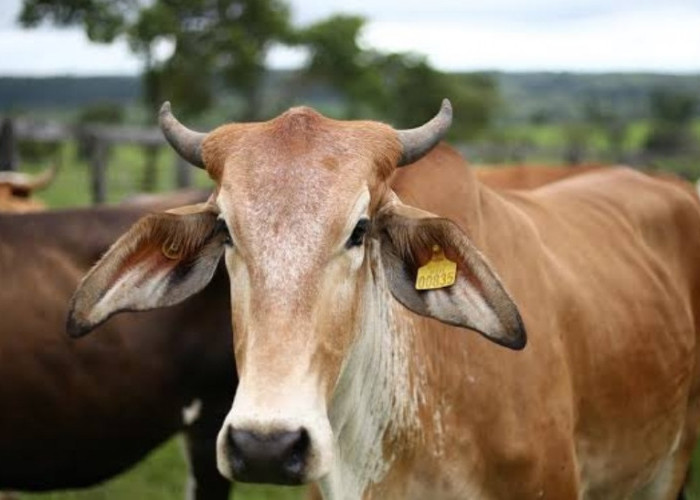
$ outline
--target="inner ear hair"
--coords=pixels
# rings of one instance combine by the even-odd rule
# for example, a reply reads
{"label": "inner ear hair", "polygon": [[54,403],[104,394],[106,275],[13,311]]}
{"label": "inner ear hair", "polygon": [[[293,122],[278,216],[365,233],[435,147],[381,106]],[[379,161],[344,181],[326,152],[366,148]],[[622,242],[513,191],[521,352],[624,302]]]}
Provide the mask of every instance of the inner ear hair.
{"label": "inner ear hair", "polygon": [[197,212],[184,215],[169,213],[151,214],[138,221],[134,227],[132,234],[138,235],[137,241],[134,241],[132,248],[137,248],[143,244],[161,246],[164,250],[169,249],[176,254],[170,257],[186,260],[195,256],[202,247],[215,235],[217,226],[217,215],[213,212]]}
{"label": "inner ear hair", "polygon": [[410,266],[414,271],[419,267],[429,261],[432,255],[432,249],[434,245],[439,245],[445,253],[446,258],[455,261],[460,261],[450,242],[448,237],[455,229],[454,223],[447,219],[437,217],[414,219],[392,214],[383,214],[377,222],[376,229],[382,236],[389,239],[392,245],[392,249],[398,258]]}

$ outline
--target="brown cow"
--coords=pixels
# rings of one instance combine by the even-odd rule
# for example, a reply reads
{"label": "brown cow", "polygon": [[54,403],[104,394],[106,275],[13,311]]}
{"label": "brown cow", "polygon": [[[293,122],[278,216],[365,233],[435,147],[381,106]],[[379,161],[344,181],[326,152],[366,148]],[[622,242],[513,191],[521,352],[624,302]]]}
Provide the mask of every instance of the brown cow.
{"label": "brown cow", "polygon": [[80,279],[122,231],[146,213],[207,198],[198,192],[162,197],[137,205],[0,216],[0,400],[4,401],[0,419],[0,489],[35,490],[73,488],[91,485],[120,473],[179,431],[184,431],[192,480],[189,484],[190,496],[197,499],[227,499],[230,485],[215,469],[215,439],[221,422],[231,404],[236,378],[232,360],[227,278],[221,272],[204,291],[202,295],[171,309],[121,317],[100,328],[102,334],[84,343],[68,342],[63,334],[69,299]]}
{"label": "brown cow", "polygon": [[602,169],[604,165],[592,164],[569,166],[519,165],[500,166],[482,165],[476,165],[474,171],[478,180],[492,188],[499,189],[531,190],[560,180]]}
{"label": "brown cow", "polygon": [[[607,168],[621,167],[621,165],[588,164],[575,166],[561,166],[529,165],[518,165],[497,166],[489,165],[477,165],[474,170],[477,180],[489,187],[501,190],[530,190],[573,177]],[[672,182],[695,196],[700,188],[696,185],[692,185],[674,173],[642,167],[639,171],[656,178]]]}
{"label": "brown cow", "polygon": [[44,206],[42,203],[31,198],[32,193],[37,190],[43,189],[49,185],[55,177],[57,170],[57,166],[52,166],[40,173],[35,175],[16,172],[0,172],[0,212],[14,212],[18,213],[42,210]]}
{"label": "brown cow", "polygon": [[[679,186],[624,169],[611,169],[558,182],[531,192],[499,192],[483,186],[455,151],[442,145],[421,161],[449,127],[452,109],[446,101],[437,117],[420,128],[400,132],[380,123],[333,121],[307,108],[295,108],[266,123],[225,125],[208,134],[192,132],[175,120],[166,104],[160,122],[172,146],[191,163],[205,167],[218,186],[211,202],[141,219],[87,275],[74,296],[68,324],[70,335],[81,336],[119,310],[155,308],[177,302],[205,287],[222,256],[231,280],[232,316],[240,386],[217,439],[218,467],[224,475],[246,481],[289,483],[318,481],[326,498],[613,498],[674,499],[680,490],[700,421],[700,369],[696,360],[700,307],[700,212],[698,200]],[[390,184],[395,168],[413,163],[401,178]],[[430,169],[431,179],[409,174]]]}

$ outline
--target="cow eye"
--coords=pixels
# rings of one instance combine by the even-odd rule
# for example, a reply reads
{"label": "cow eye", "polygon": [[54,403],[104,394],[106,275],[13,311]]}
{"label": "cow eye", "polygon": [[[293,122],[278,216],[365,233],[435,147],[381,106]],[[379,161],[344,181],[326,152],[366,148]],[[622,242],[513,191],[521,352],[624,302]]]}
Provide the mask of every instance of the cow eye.
{"label": "cow eye", "polygon": [[226,222],[222,219],[217,219],[216,233],[224,234],[224,239],[223,243],[228,246],[232,246],[232,240]]}
{"label": "cow eye", "polygon": [[346,247],[349,249],[350,248],[359,246],[363,244],[365,234],[367,233],[369,226],[369,220],[364,218],[359,220],[352,232],[346,243]]}

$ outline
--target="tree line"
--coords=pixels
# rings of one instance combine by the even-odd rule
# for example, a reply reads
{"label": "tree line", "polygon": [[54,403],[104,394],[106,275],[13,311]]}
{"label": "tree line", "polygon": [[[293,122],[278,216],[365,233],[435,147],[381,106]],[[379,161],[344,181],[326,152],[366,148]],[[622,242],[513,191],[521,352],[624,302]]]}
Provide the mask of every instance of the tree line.
{"label": "tree line", "polygon": [[[115,80],[92,81],[113,97],[112,102],[124,103],[127,93],[137,91],[144,106],[146,120],[155,121],[156,111],[164,99],[175,102],[178,115],[190,123],[213,122],[266,119],[295,104],[309,102],[336,118],[377,118],[402,128],[414,126],[433,115],[441,98],[448,95],[457,111],[450,139],[465,143],[484,136],[498,147],[517,140],[509,126],[558,124],[568,151],[567,162],[582,162],[592,136],[602,131],[614,161],[623,161],[631,122],[642,119],[652,123],[642,146],[648,153],[695,155],[699,146],[693,123],[700,117],[699,75],[580,75],[568,73],[540,73],[522,74],[484,73],[447,74],[437,70],[420,54],[387,52],[364,46],[360,39],[367,20],[360,16],[340,13],[302,27],[292,24],[289,4],[281,0],[24,0],[19,22],[28,29],[47,22],[60,26],[81,26],[91,40],[105,44],[123,38],[143,63],[139,86],[118,86]],[[303,49],[307,59],[299,70],[270,72],[266,65],[266,57],[275,45]],[[79,114],[78,121],[122,121],[123,107],[93,105]],[[71,98],[87,98],[90,93],[45,90],[33,104],[55,99],[68,104]],[[22,101],[12,97],[13,82],[0,81],[0,103]],[[17,92],[26,96],[37,83],[31,82]],[[158,55],[163,43],[173,48],[168,56]],[[55,80],[57,90],[67,81]]]}
{"label": "tree line", "polygon": [[[230,120],[258,120],[296,103],[308,87],[319,86],[329,89],[339,98],[334,114],[340,118],[370,117],[387,120],[398,127],[410,127],[430,117],[437,108],[441,97],[449,95],[455,106],[464,111],[455,120],[453,133],[462,138],[469,138],[488,125],[497,102],[497,91],[494,79],[488,75],[451,75],[436,70],[425,57],[417,54],[384,52],[362,46],[359,40],[367,20],[360,16],[341,14],[331,16],[306,26],[293,26],[289,5],[283,0],[157,0],[150,2],[135,0],[24,0],[18,22],[29,28],[48,22],[60,26],[81,26],[91,41],[109,43],[123,37],[142,62],[142,97],[147,108],[153,109],[166,99],[176,102],[178,113],[186,119],[194,119],[220,104],[221,95],[231,95],[238,106],[232,106]],[[307,55],[303,67],[292,73],[283,90],[272,103],[264,98],[263,90],[267,73],[266,57],[274,45],[303,49]],[[174,49],[169,56],[159,59],[157,47],[169,43]]]}

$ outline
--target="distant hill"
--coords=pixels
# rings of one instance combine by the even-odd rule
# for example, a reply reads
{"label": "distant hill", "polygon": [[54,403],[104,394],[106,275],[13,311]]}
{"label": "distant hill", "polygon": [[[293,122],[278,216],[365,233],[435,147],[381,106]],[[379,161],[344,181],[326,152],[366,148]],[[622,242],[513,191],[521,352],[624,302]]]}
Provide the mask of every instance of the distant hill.
{"label": "distant hill", "polygon": [[121,104],[127,104],[135,102],[140,98],[141,90],[141,85],[139,77],[65,77],[32,78],[28,77],[0,77],[0,112],[4,113],[48,109],[60,109],[80,107],[91,104],[106,102]]}
{"label": "distant hill", "polygon": [[[700,75],[540,73],[492,73],[499,86],[503,105],[498,114],[502,122],[557,122],[585,118],[593,107],[626,119],[648,118],[648,97],[654,89],[663,88],[697,95],[700,90]],[[141,90],[140,80],[136,77],[66,77],[34,78],[0,77],[0,113],[37,111],[49,109],[66,110],[92,104],[110,102],[122,105],[138,103]],[[272,97],[279,95],[289,75],[280,72],[271,73],[265,85],[265,93]],[[306,96],[312,104],[326,100],[333,94],[320,87],[310,89]]]}
{"label": "distant hill", "polygon": [[[657,89],[664,89],[696,95],[700,94],[700,74],[688,75],[611,73],[606,74],[552,73],[495,73],[504,105],[503,118],[509,121],[521,122],[535,120],[558,122],[586,118],[587,109],[598,107],[604,112],[609,112],[624,119],[640,119],[649,117],[648,99],[651,92]],[[696,113],[700,117],[700,107]]]}

